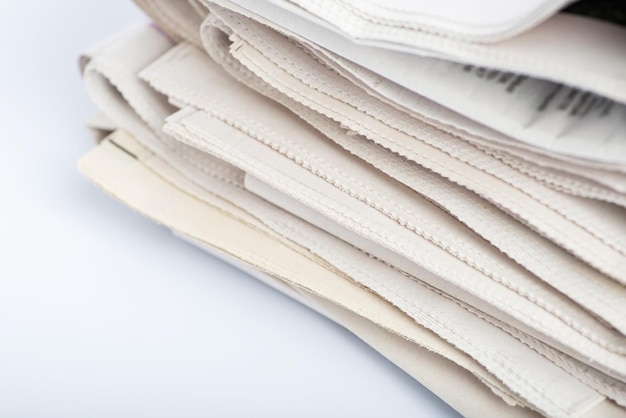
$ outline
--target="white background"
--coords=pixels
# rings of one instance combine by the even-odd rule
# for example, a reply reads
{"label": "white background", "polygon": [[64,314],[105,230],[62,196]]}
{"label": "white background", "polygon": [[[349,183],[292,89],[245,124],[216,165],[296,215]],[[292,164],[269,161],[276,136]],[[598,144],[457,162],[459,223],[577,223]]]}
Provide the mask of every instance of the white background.
{"label": "white background", "polygon": [[345,330],[195,248],[173,237],[167,230],[148,221],[104,195],[76,172],[76,160],[93,146],[82,122],[96,112],[82,88],[76,61],[81,50],[143,17],[129,0],[0,0],[0,197],[0,417],[137,417],[254,416],[283,417],[410,416],[432,417],[455,416],[453,411],[405,374]]}

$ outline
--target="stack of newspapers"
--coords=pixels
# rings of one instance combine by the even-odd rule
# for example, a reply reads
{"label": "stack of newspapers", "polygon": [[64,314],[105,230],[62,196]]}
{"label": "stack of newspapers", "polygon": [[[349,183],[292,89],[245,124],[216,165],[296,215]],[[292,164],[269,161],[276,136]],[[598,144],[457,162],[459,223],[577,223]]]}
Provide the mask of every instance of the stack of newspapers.
{"label": "stack of newspapers", "polygon": [[464,415],[476,417],[626,417],[626,9],[621,1],[375,0],[135,0],[154,23],[132,27],[86,52],[80,61],[86,89],[103,113],[87,122],[99,144],[80,161],[80,170],[107,193],[183,238],[228,261],[341,324],[405,370]]}

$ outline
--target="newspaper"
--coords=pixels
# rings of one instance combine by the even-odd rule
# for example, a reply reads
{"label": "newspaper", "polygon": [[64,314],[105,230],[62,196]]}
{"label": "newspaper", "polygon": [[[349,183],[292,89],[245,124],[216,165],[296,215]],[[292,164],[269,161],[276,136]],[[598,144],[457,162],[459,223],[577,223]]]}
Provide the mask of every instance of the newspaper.
{"label": "newspaper", "polygon": [[[626,415],[626,268],[626,173],[622,150],[626,115],[618,86],[625,63],[613,58],[606,66],[618,70],[606,77],[581,66],[566,77],[557,66],[514,71],[484,59],[490,49],[524,44],[524,55],[543,48],[527,40],[555,29],[563,19],[554,13],[566,2],[536,1],[505,8],[487,0],[473,2],[491,9],[480,18],[428,2],[281,1],[137,0],[157,24],[134,27],[86,53],[80,62],[87,90],[103,113],[88,123],[100,144],[79,162],[81,171],[109,194],[179,235],[338,322],[389,358],[466,416],[558,416],[597,417]],[[412,32],[417,40],[444,38],[472,46],[477,62],[450,62],[450,48],[406,43]],[[620,29],[591,25],[601,39],[620,39]],[[355,45],[355,27],[362,31],[374,46]],[[568,48],[550,62],[568,62]],[[449,382],[463,382],[463,395]],[[601,47],[580,57],[608,52]]]}

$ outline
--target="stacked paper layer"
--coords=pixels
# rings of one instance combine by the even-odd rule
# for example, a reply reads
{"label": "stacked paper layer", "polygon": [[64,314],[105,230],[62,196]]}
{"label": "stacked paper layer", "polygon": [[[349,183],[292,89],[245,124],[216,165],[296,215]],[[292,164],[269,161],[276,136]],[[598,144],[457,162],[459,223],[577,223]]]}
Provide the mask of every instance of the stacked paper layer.
{"label": "stacked paper layer", "polygon": [[557,11],[569,2],[536,0],[519,5],[485,0],[432,2],[312,0],[136,0],[156,24],[135,27],[104,42],[80,59],[87,90],[104,114],[89,122],[100,143],[80,164],[81,171],[115,198],[345,326],[408,372],[466,416],[548,416],[601,417],[626,415],[626,192],[626,27]]}

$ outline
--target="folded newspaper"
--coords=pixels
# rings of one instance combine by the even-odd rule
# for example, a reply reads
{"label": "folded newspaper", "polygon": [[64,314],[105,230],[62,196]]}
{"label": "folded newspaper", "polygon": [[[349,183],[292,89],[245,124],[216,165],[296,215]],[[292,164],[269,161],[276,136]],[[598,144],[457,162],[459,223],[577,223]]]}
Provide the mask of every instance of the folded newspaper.
{"label": "folded newspaper", "polygon": [[618,2],[455,0],[135,0],[155,23],[131,28],[85,53],[80,62],[86,88],[103,113],[88,122],[99,144],[80,161],[80,170],[110,195],[190,241],[237,266],[341,324],[405,370],[465,416],[626,417],[626,66],[626,10]]}

